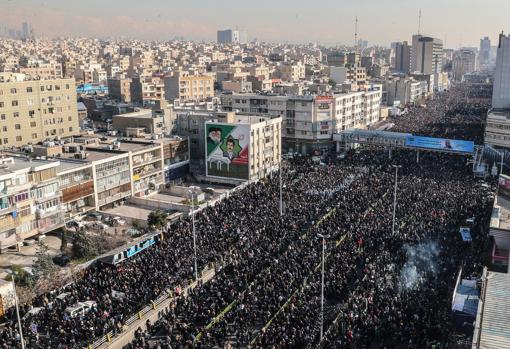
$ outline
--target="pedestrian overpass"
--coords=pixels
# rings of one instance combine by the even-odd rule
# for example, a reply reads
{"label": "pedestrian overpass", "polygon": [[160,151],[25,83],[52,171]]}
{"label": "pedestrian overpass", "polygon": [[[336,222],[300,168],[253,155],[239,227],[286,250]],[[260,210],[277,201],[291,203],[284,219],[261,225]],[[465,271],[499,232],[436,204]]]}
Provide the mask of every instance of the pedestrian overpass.
{"label": "pedestrian overpass", "polygon": [[467,141],[415,136],[409,133],[403,133],[375,130],[349,129],[333,135],[333,140],[336,144],[336,151],[339,152],[354,148],[358,145],[378,146],[388,149],[390,159],[392,155],[392,149],[400,148],[416,150],[417,156],[417,161],[419,161],[420,150],[454,154],[460,154],[468,156],[468,164],[472,164],[474,173],[480,176],[485,176],[486,168],[484,161],[486,151],[483,146],[475,146],[473,142]]}
{"label": "pedestrian overpass", "polygon": [[351,148],[356,144],[381,146],[399,148],[397,147],[406,148],[406,139],[413,135],[409,133],[400,133],[387,131],[355,129],[348,129],[338,133],[333,134],[333,140],[336,144],[336,149],[339,153],[342,149],[347,149]]}

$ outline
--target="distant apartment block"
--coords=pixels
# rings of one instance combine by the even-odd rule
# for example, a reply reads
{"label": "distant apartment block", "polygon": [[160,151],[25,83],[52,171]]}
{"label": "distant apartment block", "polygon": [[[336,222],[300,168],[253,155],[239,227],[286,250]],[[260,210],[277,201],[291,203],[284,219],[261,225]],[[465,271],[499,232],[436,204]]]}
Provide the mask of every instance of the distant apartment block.
{"label": "distant apartment block", "polygon": [[214,77],[210,75],[196,75],[185,72],[179,72],[172,76],[168,76],[164,78],[164,95],[167,101],[171,101],[178,98],[181,102],[194,101],[202,101],[214,97]]}
{"label": "distant apartment block", "polygon": [[246,31],[238,30],[227,29],[225,30],[218,30],[217,33],[217,42],[221,44],[237,43],[242,44],[246,44],[247,42],[247,35]]}

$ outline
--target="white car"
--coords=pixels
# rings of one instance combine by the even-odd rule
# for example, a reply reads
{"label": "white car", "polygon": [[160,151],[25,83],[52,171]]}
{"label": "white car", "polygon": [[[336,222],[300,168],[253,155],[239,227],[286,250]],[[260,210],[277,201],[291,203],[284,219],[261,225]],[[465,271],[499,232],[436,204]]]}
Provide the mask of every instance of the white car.
{"label": "white car", "polygon": [[23,317],[23,319],[25,319],[37,314],[45,308],[41,307],[34,307],[26,313]]}
{"label": "white car", "polygon": [[82,302],[78,302],[76,305],[67,307],[65,310],[66,314],[67,314],[71,317],[74,317],[86,314],[87,313],[92,309],[96,307],[97,307],[97,303],[94,301],[86,301]]}

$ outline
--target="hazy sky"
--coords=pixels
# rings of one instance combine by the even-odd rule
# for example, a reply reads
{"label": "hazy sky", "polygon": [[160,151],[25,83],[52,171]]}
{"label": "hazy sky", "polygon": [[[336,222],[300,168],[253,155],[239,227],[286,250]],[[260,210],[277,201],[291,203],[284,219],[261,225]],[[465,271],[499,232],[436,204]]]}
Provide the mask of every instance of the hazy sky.
{"label": "hazy sky", "polygon": [[23,20],[32,23],[37,33],[52,37],[59,35],[109,37],[132,37],[144,39],[170,39],[178,35],[193,40],[215,41],[217,29],[240,27],[247,30],[250,39],[255,38],[261,41],[302,43],[315,42],[326,44],[342,43],[351,45],[354,40],[354,17],[359,16],[359,36],[373,44],[389,45],[392,41],[409,40],[418,27],[418,10],[422,9],[422,33],[443,39],[447,47],[478,46],[480,37],[488,35],[495,42],[500,30],[510,31],[510,0],[324,0],[320,1],[300,0],[79,0],[0,0],[0,24],[18,28]]}

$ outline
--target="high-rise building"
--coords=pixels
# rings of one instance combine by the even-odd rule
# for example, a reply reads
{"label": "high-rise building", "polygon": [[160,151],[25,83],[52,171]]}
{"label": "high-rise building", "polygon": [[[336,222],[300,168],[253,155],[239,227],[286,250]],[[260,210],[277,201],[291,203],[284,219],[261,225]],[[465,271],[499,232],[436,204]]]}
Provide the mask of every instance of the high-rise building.
{"label": "high-rise building", "polygon": [[32,80],[26,79],[25,74],[7,73],[0,73],[0,147],[21,146],[59,137],[68,137],[79,133],[79,125],[77,107],[77,93],[74,79]]}
{"label": "high-rise building", "polygon": [[227,30],[221,30],[217,31],[217,42],[221,44],[236,43],[242,44],[246,44],[247,42],[247,35],[246,31],[235,30],[229,29],[225,29]]}
{"label": "high-rise building", "polygon": [[480,67],[484,69],[488,67],[490,62],[491,54],[491,42],[489,38],[490,37],[485,37],[480,40],[480,46],[479,57]]}
{"label": "high-rise building", "polygon": [[492,107],[499,109],[510,109],[510,36],[507,36],[502,33],[499,37],[499,42],[497,50],[496,69],[494,76],[494,80],[492,102]]}
{"label": "high-rise building", "polygon": [[441,40],[436,38],[421,36],[423,35],[414,35],[413,39],[411,57],[411,72],[418,72],[424,74],[431,74],[440,73],[442,70],[442,64],[443,44]]}
{"label": "high-rise building", "polygon": [[22,25],[22,37],[23,39],[27,39],[28,38],[30,33],[29,24],[27,22],[23,22]]}
{"label": "high-rise building", "polygon": [[411,65],[411,46],[405,41],[400,43],[400,42],[396,43],[395,48],[395,59],[394,70],[403,73],[409,73]]}
{"label": "high-rise building", "polygon": [[457,81],[461,81],[464,75],[474,72],[477,68],[477,55],[475,50],[469,49],[462,49],[454,53],[452,68],[453,72],[453,78]]}

